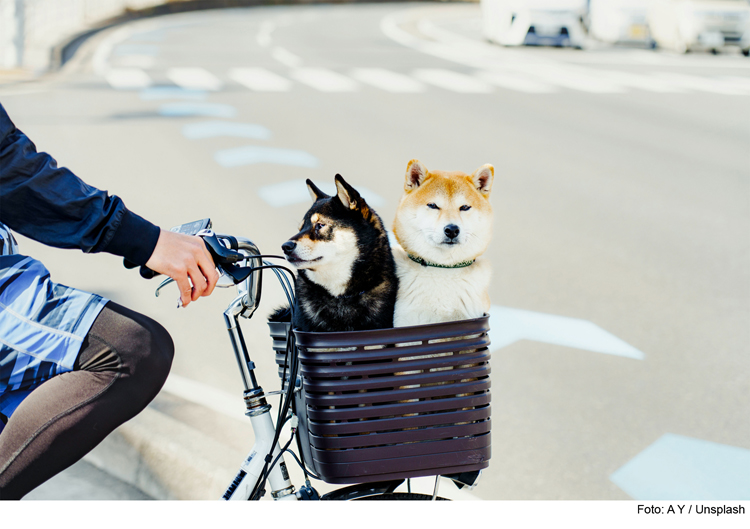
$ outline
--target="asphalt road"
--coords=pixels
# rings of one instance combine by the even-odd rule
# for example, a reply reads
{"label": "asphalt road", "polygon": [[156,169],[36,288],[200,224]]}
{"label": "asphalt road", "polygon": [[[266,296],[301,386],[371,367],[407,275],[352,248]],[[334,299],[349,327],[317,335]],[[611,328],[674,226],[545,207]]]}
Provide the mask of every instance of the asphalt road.
{"label": "asphalt road", "polygon": [[[584,50],[498,48],[481,40],[477,5],[377,5],[260,8],[189,13],[129,24],[88,41],[61,73],[30,84],[0,87],[0,98],[16,124],[38,144],[89,183],[120,195],[131,209],[164,227],[210,216],[217,231],[249,237],[270,254],[294,233],[308,204],[303,179],[332,184],[336,172],[361,188],[390,227],[409,159],[418,158],[429,168],[470,172],[487,162],[495,165],[495,233],[488,255],[493,264],[492,461],[474,495],[484,499],[627,499],[657,494],[652,489],[695,491],[703,487],[723,499],[747,499],[750,470],[750,356],[750,60],[737,55],[687,55],[599,46]],[[56,281],[100,293],[164,322],[177,343],[174,374],[235,394],[242,389],[221,316],[233,293],[222,292],[177,311],[175,289],[155,300],[155,282],[142,281],[111,256],[49,249],[23,238],[21,249],[46,263]],[[261,311],[245,328],[267,389],[276,389],[275,368],[263,316],[282,301],[269,273]]]}

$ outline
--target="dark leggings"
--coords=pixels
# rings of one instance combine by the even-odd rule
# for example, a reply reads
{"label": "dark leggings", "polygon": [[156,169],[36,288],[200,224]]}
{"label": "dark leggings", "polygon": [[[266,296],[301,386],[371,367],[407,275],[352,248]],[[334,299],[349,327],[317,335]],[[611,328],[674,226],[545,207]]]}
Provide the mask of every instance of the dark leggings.
{"label": "dark leggings", "polygon": [[73,371],[57,375],[34,390],[15,411],[0,434],[0,499],[19,499],[36,487],[82,458],[116,428],[143,410],[162,388],[170,369],[174,350],[172,339],[163,327],[149,318],[109,301],[98,316],[84,341]]}

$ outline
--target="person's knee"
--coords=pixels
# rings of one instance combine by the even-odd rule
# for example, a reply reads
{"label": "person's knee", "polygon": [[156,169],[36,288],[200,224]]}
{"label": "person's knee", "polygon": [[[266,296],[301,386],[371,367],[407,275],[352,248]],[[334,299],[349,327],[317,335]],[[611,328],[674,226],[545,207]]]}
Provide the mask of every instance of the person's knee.
{"label": "person's knee", "polygon": [[150,401],[162,387],[169,373],[174,355],[174,344],[167,330],[157,322],[146,316],[110,302],[91,330],[101,341],[109,346],[118,359],[120,378],[126,387],[131,387],[137,394],[145,397]]}
{"label": "person's knee", "polygon": [[132,364],[131,376],[145,377],[151,379],[153,384],[158,384],[160,389],[169,374],[174,355],[174,345],[171,337],[166,329],[157,322],[142,315],[138,320],[134,320],[134,324],[130,329],[130,335],[128,339],[128,348]]}

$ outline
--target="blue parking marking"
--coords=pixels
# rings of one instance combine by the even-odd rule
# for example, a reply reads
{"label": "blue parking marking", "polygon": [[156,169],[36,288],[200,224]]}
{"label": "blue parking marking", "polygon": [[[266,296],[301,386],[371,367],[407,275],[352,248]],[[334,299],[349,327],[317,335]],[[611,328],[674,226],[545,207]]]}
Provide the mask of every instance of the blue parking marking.
{"label": "blue parking marking", "polygon": [[199,90],[192,90],[179,87],[169,86],[155,86],[140,91],[139,96],[141,100],[149,101],[152,100],[175,99],[200,100],[204,100],[207,96],[207,92]]}
{"label": "blue parking marking", "polygon": [[193,123],[183,126],[182,131],[183,136],[189,139],[200,139],[225,136],[246,138],[249,139],[259,139],[263,140],[270,139],[271,135],[270,130],[260,125],[245,123],[239,123],[223,121],[207,121],[205,122]]}
{"label": "blue parking marking", "polygon": [[161,116],[174,117],[202,116],[228,118],[232,118],[236,116],[237,112],[235,108],[229,105],[214,103],[183,103],[171,103],[165,104],[159,107],[158,112]]}
{"label": "blue parking marking", "polygon": [[645,359],[644,353],[589,321],[567,317],[493,305],[490,311],[490,324],[491,350],[499,349],[521,340],[531,340],[595,352],[637,359]]}
{"label": "blue parking marking", "polygon": [[268,163],[310,168],[316,168],[319,164],[318,159],[305,151],[289,149],[254,146],[242,146],[244,147],[233,148],[217,151],[214,156],[217,163],[222,166],[228,168],[246,165],[262,163]]}
{"label": "blue parking marking", "polygon": [[750,450],[668,433],[663,436],[610,476],[611,481],[636,500],[674,500],[703,501],[718,500],[727,501],[750,500]]}

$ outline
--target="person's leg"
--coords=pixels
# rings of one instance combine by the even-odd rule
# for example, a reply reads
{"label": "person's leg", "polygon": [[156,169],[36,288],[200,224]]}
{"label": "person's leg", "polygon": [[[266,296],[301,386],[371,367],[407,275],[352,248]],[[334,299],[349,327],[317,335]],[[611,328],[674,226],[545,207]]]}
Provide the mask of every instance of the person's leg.
{"label": "person's leg", "polygon": [[84,341],[74,370],[51,378],[32,392],[15,411],[0,435],[0,499],[19,499],[39,485],[79,460],[117,427],[137,414],[156,396],[167,378],[173,357],[174,347],[170,336],[161,325],[147,317],[109,301],[98,316]]}

